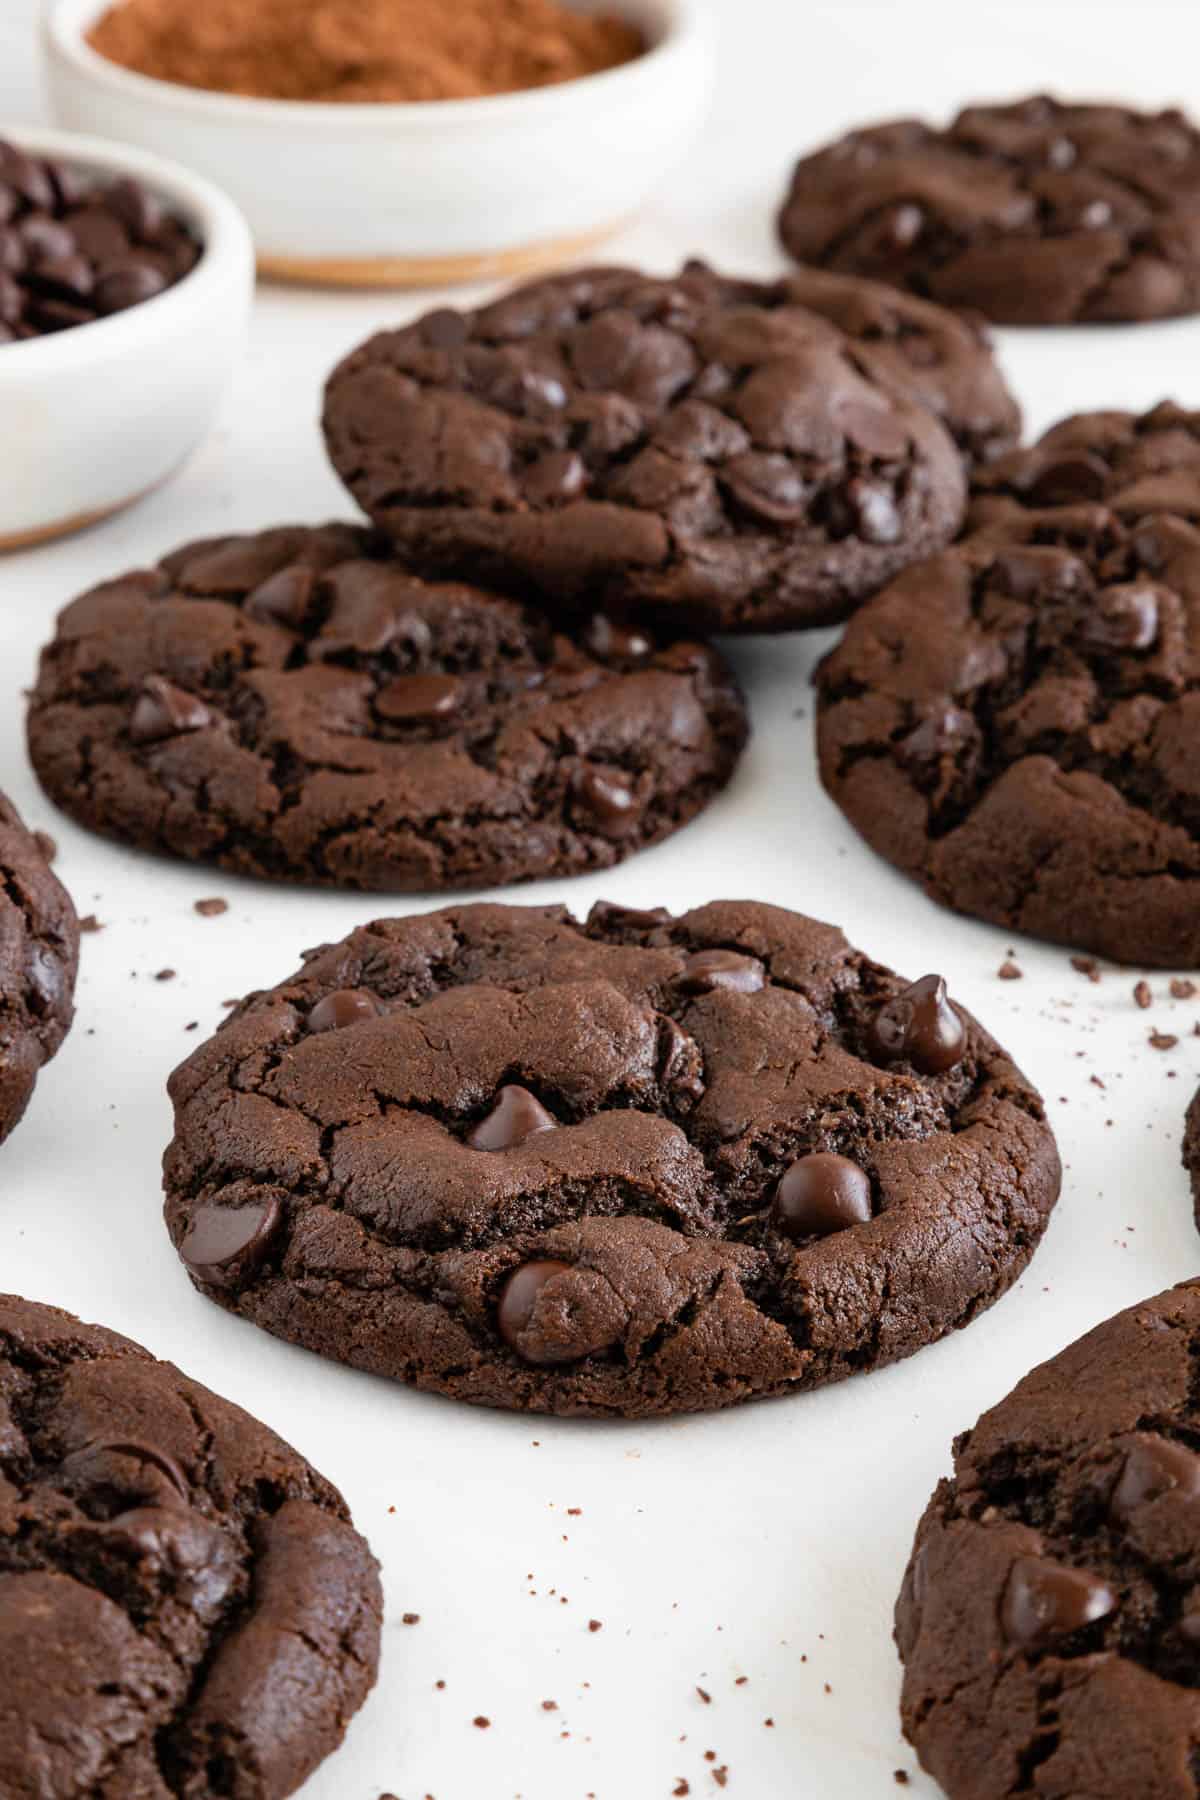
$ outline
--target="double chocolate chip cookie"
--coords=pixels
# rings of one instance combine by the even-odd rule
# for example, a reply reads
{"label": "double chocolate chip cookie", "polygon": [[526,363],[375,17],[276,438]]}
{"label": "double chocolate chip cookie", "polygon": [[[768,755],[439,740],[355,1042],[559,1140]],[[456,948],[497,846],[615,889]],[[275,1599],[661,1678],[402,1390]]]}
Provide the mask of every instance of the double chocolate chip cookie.
{"label": "double chocolate chip cookie", "polygon": [[921,1522],[896,1613],[896,1637],[905,1668],[901,1708],[905,1733],[951,1800],[1068,1800],[1193,1800],[1200,1761],[1200,1420],[1195,1379],[1200,1346],[1200,1284],[1188,1283],[1119,1314],[1034,1371],[956,1443],[953,1479],[941,1481]]}
{"label": "double chocolate chip cookie", "polygon": [[0,793],[0,1142],[4,1139],[25,1112],[39,1070],[57,1051],[74,1017],[73,994],[78,962],[79,932],[71,900],[51,870],[40,842],[25,828],[11,803]]}
{"label": "double chocolate chip cookie", "polygon": [[51,1307],[0,1295],[0,1793],[54,1800],[283,1800],[336,1748],[376,1678],[382,1597],[376,1564],[335,1489],[267,1428],[127,1340]]}
{"label": "double chocolate chip cookie", "polygon": [[33,766],[50,796],[81,823],[110,836],[270,878],[393,890],[462,888],[602,869],[683,826],[728,782],[747,734],[745,712],[734,679],[715,651],[694,642],[659,646],[653,636],[597,613],[566,634],[529,607],[473,588],[424,582],[385,555],[367,532],[338,526],[289,528],[189,545],[159,565],[106,583],[69,605],[44,656],[28,719]]}
{"label": "double chocolate chip cookie", "polygon": [[717,902],[680,917],[599,904],[581,925],[560,907],[471,906],[374,923],[308,956],[295,977],[249,999],[171,1077],[176,1130],[165,1160],[168,1229],[195,1286],[222,1306],[328,1357],[467,1401],[537,1412],[637,1416],[721,1407],[755,1396],[807,1389],[897,1360],[970,1321],[1009,1287],[1032,1255],[1058,1193],[1060,1164],[1038,1095],[934,974],[910,985],[849,947],[837,929],[762,903]]}
{"label": "double chocolate chip cookie", "polygon": [[[1011,432],[1012,406],[976,336],[866,295],[857,309],[817,283],[736,283],[694,264],[669,280],[622,269],[591,270],[531,283],[474,312],[437,309],[406,328],[377,335],[340,365],[328,384],[323,424],[333,464],[361,506],[403,551],[453,574],[535,588],[553,608],[600,604],[702,630],[771,631],[834,622],[906,564],[948,542],[963,516],[963,467],[955,442],[921,400],[930,396],[966,442]],[[920,365],[911,385],[898,379],[906,360]]]}
{"label": "double chocolate chip cookie", "polygon": [[799,161],[778,223],[784,245],[801,262],[885,280],[947,305],[975,308],[997,323],[1038,324],[1155,319],[1194,312],[1200,305],[1200,131],[1178,110],[1147,114],[1112,105],[1065,104],[1041,95],[1012,104],[968,107],[942,131],[908,118],[853,133]]}
{"label": "double chocolate chip cookie", "polygon": [[977,474],[970,535],[960,547],[907,572],[859,613],[819,672],[819,753],[828,791],[871,844],[944,904],[1002,925],[1131,963],[1200,967],[1200,416],[1165,404],[1145,416],[1103,412],[1066,421],[1029,449],[1009,454]]}

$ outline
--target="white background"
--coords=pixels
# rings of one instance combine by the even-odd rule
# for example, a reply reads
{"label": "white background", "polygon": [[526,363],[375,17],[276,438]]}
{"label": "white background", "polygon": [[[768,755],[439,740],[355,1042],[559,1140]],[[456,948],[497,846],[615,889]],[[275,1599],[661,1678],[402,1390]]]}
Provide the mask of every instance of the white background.
{"label": "white background", "polygon": [[[221,1017],[220,1000],[288,974],[300,950],[389,908],[381,899],[273,889],[107,846],[56,818],[26,766],[20,697],[56,609],[81,588],[201,534],[349,513],[315,430],[320,381],[334,359],[375,326],[406,316],[415,301],[273,290],[261,292],[251,351],[208,446],[169,488],[101,530],[0,564],[0,786],[60,841],[59,874],[106,929],[84,940],[78,1024],[0,1159],[0,1287],[61,1304],[126,1332],[272,1423],[342,1486],[385,1568],[388,1610],[381,1683],[340,1753],[305,1788],[306,1800],[511,1800],[659,1800],[686,1776],[693,1796],[715,1795],[714,1765],[740,1800],[862,1800],[894,1794],[893,1769],[909,1770],[915,1796],[934,1793],[898,1736],[890,1615],[916,1517],[949,1456],[950,1439],[1030,1366],[1118,1308],[1197,1271],[1200,1255],[1178,1151],[1182,1114],[1200,1072],[1199,1002],[1171,1003],[1157,975],[1153,1013],[1134,1008],[1131,971],[1088,984],[1060,950],[1017,942],[1023,982],[995,979],[1011,940],[987,927],[944,914],[870,855],[821,794],[814,777],[809,676],[827,636],[736,646],[756,725],[753,746],[728,794],[681,837],[600,879],[526,889],[512,899],[688,905],[722,895],[751,895],[836,919],[862,947],[913,976],[938,967],[1046,1091],[1066,1164],[1065,1192],[1044,1246],[1018,1290],[963,1334],[896,1369],[811,1397],[653,1425],[596,1425],[494,1415],[407,1392],[319,1361],[232,1320],[192,1293],[160,1226],[158,1163],[170,1130],[165,1074]],[[1052,86],[1079,96],[1185,100],[1196,64],[1193,4],[857,4],[852,0],[718,0],[723,39],[719,106],[704,141],[648,218],[612,252],[662,270],[691,251],[751,272],[782,267],[769,225],[791,155],[853,122]],[[1034,428],[1083,406],[1199,402],[1200,320],[1156,328],[1001,334],[1000,350]],[[34,0],[0,0],[0,123],[41,117],[33,47]],[[224,918],[199,919],[192,901],[216,893],[232,901]],[[1176,1051],[1148,1047],[1152,1027],[1180,1033]],[[22,453],[0,425],[0,468]]]}

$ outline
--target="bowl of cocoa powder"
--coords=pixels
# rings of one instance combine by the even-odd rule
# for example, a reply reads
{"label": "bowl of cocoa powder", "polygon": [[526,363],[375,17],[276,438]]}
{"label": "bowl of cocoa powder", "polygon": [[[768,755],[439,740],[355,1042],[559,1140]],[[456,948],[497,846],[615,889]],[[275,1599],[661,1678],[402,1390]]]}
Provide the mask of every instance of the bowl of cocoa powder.
{"label": "bowl of cocoa powder", "polygon": [[231,193],[249,219],[261,272],[275,277],[326,283],[410,286],[507,277],[574,261],[633,216],[700,127],[711,90],[713,57],[706,0],[254,0],[52,0],[45,17],[44,44],[50,99],[60,122],[174,156]]}

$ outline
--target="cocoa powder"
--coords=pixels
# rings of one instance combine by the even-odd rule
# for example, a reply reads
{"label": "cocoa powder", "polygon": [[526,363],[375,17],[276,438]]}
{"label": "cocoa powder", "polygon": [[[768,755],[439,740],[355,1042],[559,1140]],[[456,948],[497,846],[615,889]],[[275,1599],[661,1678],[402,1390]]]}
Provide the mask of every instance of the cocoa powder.
{"label": "cocoa powder", "polygon": [[101,17],[87,40],[103,57],[143,74],[183,86],[257,97],[320,102],[411,102],[484,96],[551,85],[615,67],[641,54],[647,46],[637,28],[615,15],[581,15],[552,0],[256,0],[122,0]]}

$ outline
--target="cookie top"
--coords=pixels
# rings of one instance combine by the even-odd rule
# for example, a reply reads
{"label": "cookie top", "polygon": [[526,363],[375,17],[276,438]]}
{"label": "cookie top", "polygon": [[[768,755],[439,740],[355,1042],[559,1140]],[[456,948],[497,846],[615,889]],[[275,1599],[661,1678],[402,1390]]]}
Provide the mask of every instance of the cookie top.
{"label": "cookie top", "polygon": [[595,603],[658,614],[689,627],[727,631],[781,630],[831,622],[911,560],[947,542],[961,521],[962,459],[935,417],[895,379],[894,363],[794,297],[786,284],[731,283],[696,265],[667,280],[624,269],[588,270],[531,283],[474,312],[439,309],[403,329],[376,335],[341,364],[327,386],[324,426],[332,462],[360,505],[403,549],[459,574],[534,585],[556,607]]}
{"label": "cookie top", "polygon": [[1200,1286],[1189,1282],[1113,1317],[1032,1373],[955,1444],[954,1477],[940,1483],[921,1522],[896,1612],[896,1638],[905,1667],[901,1708],[905,1733],[951,1800],[1008,1800],[1015,1794],[1133,1800],[1192,1800],[1200,1724],[1200,1457],[1197,1453],[1195,1372],[1200,1351]]}
{"label": "cookie top", "polygon": [[0,793],[0,1142],[20,1119],[32,1093],[38,1071],[57,1051],[74,1017],[73,994],[78,963],[79,935],[75,913],[69,896],[51,871],[41,844],[23,824],[11,803]]}
{"label": "cookie top", "polygon": [[337,525],[288,528],[200,543],[86,593],[65,610],[43,659],[29,714],[30,756],[47,792],[81,823],[112,836],[268,878],[401,891],[485,885],[604,868],[673,831],[699,812],[731,775],[748,730],[735,680],[715,651],[693,642],[660,647],[651,636],[595,614],[567,636],[529,607],[466,586],[425,583],[385,555],[367,532]]}
{"label": "cookie top", "polygon": [[291,1794],[339,1743],[377,1673],[381,1603],[377,1566],[335,1489],[267,1428],[122,1337],[50,1307],[0,1295],[0,1792],[65,1800],[203,1800],[233,1794],[269,1800]]}
{"label": "cookie top", "polygon": [[1002,925],[1133,964],[1200,967],[1200,416],[1165,405],[1140,418],[1111,412],[1066,421],[1035,445],[982,471],[966,543],[901,576],[861,611],[819,671],[818,743],[823,781],[832,796],[878,852],[915,877],[942,903]]}
{"label": "cookie top", "polygon": [[1195,311],[1200,304],[1200,133],[1181,112],[1144,113],[1112,105],[1067,104],[1040,95],[1010,105],[968,107],[943,131],[909,118],[858,131],[800,160],[778,221],[782,241],[799,261],[890,281],[944,304],[976,308],[998,323],[1027,324],[1155,319]]}
{"label": "cookie top", "polygon": [[900,1358],[969,1320],[1007,1288],[1032,1254],[1058,1192],[1059,1162],[1037,1093],[935,976],[911,986],[850,948],[836,928],[758,902],[715,902],[681,917],[598,904],[580,925],[563,908],[480,905],[376,922],[309,956],[296,976],[247,1000],[171,1077],[177,1130],[165,1160],[168,1229],[195,1285],[221,1305],[323,1354],[465,1400],[534,1411],[635,1416],[720,1407],[756,1395],[808,1388]]}

